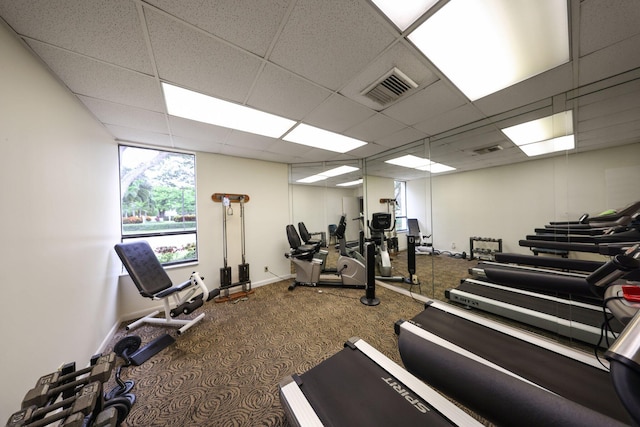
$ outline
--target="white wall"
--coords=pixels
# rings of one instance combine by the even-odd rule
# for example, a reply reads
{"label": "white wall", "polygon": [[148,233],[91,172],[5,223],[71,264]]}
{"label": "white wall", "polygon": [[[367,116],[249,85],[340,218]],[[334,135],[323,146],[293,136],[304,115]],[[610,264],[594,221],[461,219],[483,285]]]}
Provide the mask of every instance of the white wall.
{"label": "white wall", "polygon": [[116,321],[116,288],[119,266],[112,248],[119,239],[118,153],[116,144],[75,97],[63,88],[4,26],[0,26],[0,151],[0,187],[2,238],[0,249],[0,285],[2,289],[2,320],[0,324],[0,385],[0,420],[5,420],[20,407],[20,401],[39,377],[54,370],[63,362],[76,361],[84,367]]}
{"label": "white wall", "polygon": [[[343,197],[356,197],[361,196],[360,191],[356,189],[342,188],[331,188],[318,186],[300,185],[290,185],[291,197],[291,223],[297,227],[298,222],[302,221],[310,232],[324,232],[328,233],[328,224],[338,224],[341,216],[344,212],[343,207]],[[352,240],[357,239],[358,233],[358,224],[347,217],[347,233],[346,240]],[[281,233],[286,243],[286,237],[283,225]],[[330,239],[327,233],[326,238]]]}
{"label": "white wall", "polygon": [[[584,212],[595,214],[609,208],[621,207],[625,204],[640,200],[640,187],[637,183],[640,175],[640,143],[625,146],[521,163],[475,171],[432,177],[432,183],[428,179],[412,181],[407,186],[409,217],[419,217],[421,230],[425,233],[433,232],[434,248],[441,250],[450,250],[453,242],[456,246],[456,251],[469,251],[469,236],[503,238],[504,252],[531,253],[528,248],[520,247],[517,242],[529,234],[534,234],[534,229],[554,220],[576,219]],[[430,206],[433,214],[433,230],[429,230]],[[430,187],[434,198],[429,201]]]}

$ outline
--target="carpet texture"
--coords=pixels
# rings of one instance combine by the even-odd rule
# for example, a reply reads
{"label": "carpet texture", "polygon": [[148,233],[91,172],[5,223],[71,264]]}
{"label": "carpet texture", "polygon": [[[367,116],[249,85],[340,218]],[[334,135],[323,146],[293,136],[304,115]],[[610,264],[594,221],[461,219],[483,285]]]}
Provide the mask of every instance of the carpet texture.
{"label": "carpet texture", "polygon": [[[409,319],[423,310],[423,303],[378,285],[376,293],[381,302],[378,306],[370,307],[359,303],[364,290],[299,287],[292,291],[287,289],[291,279],[256,288],[247,299],[222,303],[208,303],[190,316],[206,313],[204,320],[181,336],[176,336],[175,329],[155,326],[142,326],[128,332],[122,324],[107,347],[110,351],[118,341],[128,335],[140,335],[143,345],[157,337],[169,332],[177,341],[141,365],[124,368],[122,378],[136,381],[133,391],[138,399],[124,423],[128,426],[288,426],[278,395],[278,382],[286,376],[303,373],[340,350],[347,339],[356,336],[362,338],[388,357],[401,365],[393,326],[398,319]],[[444,296],[445,289],[457,286],[462,278],[469,277],[468,270],[478,262],[441,255],[437,256],[420,255],[416,257],[416,273],[421,286],[390,282],[394,286],[438,300],[447,301]],[[408,277],[406,252],[392,253],[393,275]],[[338,254],[331,248],[328,265],[335,265]],[[106,386],[107,391],[116,384],[112,380]],[[479,316],[496,317],[475,310]],[[576,343],[564,342],[572,347]]]}
{"label": "carpet texture", "polygon": [[174,329],[152,326],[142,326],[128,332],[121,326],[107,347],[109,351],[117,341],[128,335],[139,335],[142,339],[143,345],[159,335],[170,333],[177,341],[141,365],[124,368],[122,378],[136,381],[134,390],[137,400],[125,422],[129,426],[288,426],[279,400],[277,384],[283,377],[296,373],[302,373],[339,351],[346,340],[354,336],[362,338],[394,361],[400,362],[393,325],[398,320],[411,318],[422,310],[422,303],[379,286],[376,295],[382,302],[376,307],[363,306],[359,300],[365,291],[333,288],[298,288],[288,292],[289,280],[260,287],[243,302],[209,303],[195,313],[206,312],[205,320],[177,338]]}

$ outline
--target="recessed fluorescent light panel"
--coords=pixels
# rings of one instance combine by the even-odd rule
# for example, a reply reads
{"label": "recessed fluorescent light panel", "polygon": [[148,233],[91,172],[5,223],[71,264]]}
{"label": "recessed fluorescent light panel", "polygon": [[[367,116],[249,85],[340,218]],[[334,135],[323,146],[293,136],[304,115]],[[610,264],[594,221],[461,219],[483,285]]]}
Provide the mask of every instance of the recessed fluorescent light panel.
{"label": "recessed fluorescent light panel", "polygon": [[406,155],[394,159],[386,160],[386,163],[392,164],[409,168],[412,168],[424,171],[428,171],[432,173],[438,173],[450,171],[455,170],[455,168],[442,164],[434,162],[428,159],[412,155]]}
{"label": "recessed fluorescent light panel", "polygon": [[428,159],[422,158],[412,155],[406,155],[394,159],[386,160],[385,163],[387,163],[405,167],[410,168],[416,168],[423,167],[429,164],[430,162]]}
{"label": "recessed fluorescent light panel", "polygon": [[343,187],[359,185],[363,183],[363,179],[359,179],[357,180],[344,183],[337,184],[337,186],[339,186]]}
{"label": "recessed fluorescent light panel", "polygon": [[447,172],[450,171],[455,170],[455,168],[442,164],[434,162],[431,162],[429,165],[421,167],[415,168],[419,170],[427,171],[434,174],[437,173]]}
{"label": "recessed fluorescent light panel", "polygon": [[304,124],[300,124],[284,137],[283,140],[322,149],[341,153],[345,153],[359,147],[367,144],[366,142]]}
{"label": "recessed fluorescent light panel", "polygon": [[297,180],[296,182],[303,183],[312,183],[327,179],[328,177],[320,175],[313,175],[308,177]]}
{"label": "recessed fluorescent light panel", "polygon": [[451,0],[414,30],[408,37],[469,99],[473,101],[570,61],[567,1],[562,0]]}
{"label": "recessed fluorescent light panel", "polygon": [[170,115],[242,131],[274,138],[279,138],[295,125],[295,121],[240,105],[225,101],[203,94],[168,84],[163,82],[162,87],[164,92],[167,110]]}
{"label": "recessed fluorescent light panel", "polygon": [[298,180],[295,182],[306,183],[311,183],[321,181],[319,180],[324,180],[330,177],[334,177],[355,171],[360,168],[349,166],[344,165],[336,168],[331,169],[327,171]]}
{"label": "recessed fluorescent light panel", "polygon": [[375,5],[398,27],[401,32],[405,30],[434,5],[439,0],[426,0],[420,1],[416,0],[410,1],[386,0],[372,0]]}
{"label": "recessed fluorescent light panel", "polygon": [[573,125],[572,110],[568,110],[557,114],[517,125],[502,129],[502,132],[528,156],[535,156],[560,151],[569,150],[575,148],[575,139],[573,133]]}

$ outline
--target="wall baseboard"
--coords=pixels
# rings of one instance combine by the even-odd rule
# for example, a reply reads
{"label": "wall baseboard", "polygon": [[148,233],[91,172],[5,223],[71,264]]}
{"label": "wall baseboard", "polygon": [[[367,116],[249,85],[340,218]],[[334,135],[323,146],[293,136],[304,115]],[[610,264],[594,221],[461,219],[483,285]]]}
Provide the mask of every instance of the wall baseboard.
{"label": "wall baseboard", "polygon": [[[154,307],[146,308],[146,309],[122,315],[111,328],[101,343],[96,353],[102,353],[107,350],[107,346],[110,342],[122,323],[125,322],[140,318],[155,310],[164,310],[164,306],[161,304]],[[286,275],[288,276],[277,277],[257,282],[252,282],[252,289],[268,285],[274,283],[293,278],[293,274]]]}

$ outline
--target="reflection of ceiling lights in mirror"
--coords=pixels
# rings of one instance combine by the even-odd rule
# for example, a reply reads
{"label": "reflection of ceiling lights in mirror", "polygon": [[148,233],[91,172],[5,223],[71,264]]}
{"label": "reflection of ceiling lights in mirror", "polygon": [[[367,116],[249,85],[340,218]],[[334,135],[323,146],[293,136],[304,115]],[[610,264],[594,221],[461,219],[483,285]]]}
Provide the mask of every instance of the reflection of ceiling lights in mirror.
{"label": "reflection of ceiling lights in mirror", "polygon": [[165,83],[162,84],[168,113],[174,116],[256,134],[274,138],[279,138],[295,125],[295,121],[240,105],[218,99],[213,97]]}
{"label": "reflection of ceiling lights in mirror", "polygon": [[362,141],[332,132],[301,123],[285,136],[283,140],[313,147],[332,151],[340,153],[345,153],[368,143]]}
{"label": "reflection of ceiling lights in mirror", "polygon": [[344,183],[336,184],[338,186],[344,186],[344,187],[348,186],[352,186],[359,185],[363,183],[363,179],[359,179],[357,180]]}
{"label": "reflection of ceiling lights in mirror", "polygon": [[567,2],[555,0],[520,1],[506,0],[451,0],[408,35],[408,39],[452,81],[469,99],[473,101],[568,62],[570,58]]}
{"label": "reflection of ceiling lights in mirror", "polygon": [[528,156],[535,156],[560,151],[573,149],[575,146],[575,141],[573,133],[573,120],[572,109],[549,116],[502,129],[502,132]]}
{"label": "reflection of ceiling lights in mirror", "polygon": [[434,162],[428,159],[412,155],[406,155],[394,159],[386,160],[385,163],[392,164],[409,168],[412,168],[424,171],[428,171],[432,173],[440,173],[455,170],[455,168],[442,164]]}
{"label": "reflection of ceiling lights in mirror", "polygon": [[322,172],[318,174],[297,180],[296,182],[303,183],[311,183],[316,182],[327,179],[327,178],[341,175],[355,171],[360,169],[356,167],[344,165],[339,167],[338,167]]}
{"label": "reflection of ceiling lights in mirror", "polygon": [[415,168],[422,167],[428,165],[430,161],[428,159],[422,158],[412,155],[405,155],[400,157],[384,161],[387,163],[410,168]]}
{"label": "reflection of ceiling lights in mirror", "polygon": [[434,174],[437,173],[447,172],[450,171],[455,170],[455,168],[442,164],[434,162],[433,162],[429,164],[429,165],[416,168],[416,169],[430,172]]}

